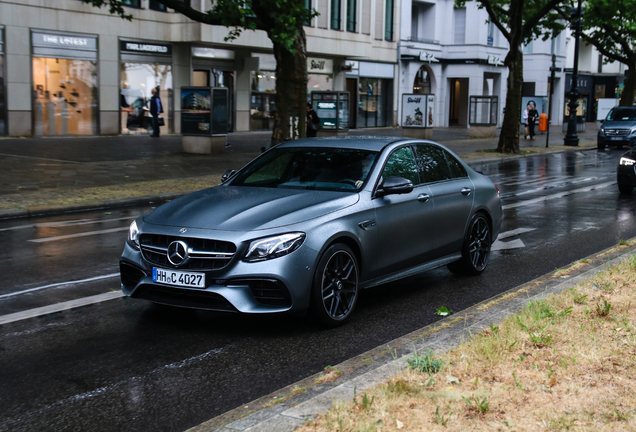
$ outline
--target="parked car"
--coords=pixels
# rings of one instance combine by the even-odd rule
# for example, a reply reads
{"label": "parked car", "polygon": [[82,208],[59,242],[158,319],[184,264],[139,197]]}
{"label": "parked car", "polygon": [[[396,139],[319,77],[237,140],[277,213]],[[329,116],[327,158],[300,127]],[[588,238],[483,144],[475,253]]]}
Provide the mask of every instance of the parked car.
{"label": "parked car", "polygon": [[636,107],[613,107],[610,111],[602,123],[598,130],[597,137],[597,144],[598,150],[604,150],[606,146],[614,146],[620,149],[624,146],[633,146],[636,142]]}
{"label": "parked car", "polygon": [[636,148],[633,148],[624,154],[619,161],[617,169],[617,180],[619,191],[624,194],[631,194],[633,189],[636,184],[636,174],[635,170],[636,166]]}
{"label": "parked car", "polygon": [[128,296],[174,306],[255,314],[310,311],[326,325],[335,326],[346,320],[353,310],[361,290],[444,265],[452,271],[477,275],[484,271],[488,263],[492,244],[500,230],[502,215],[499,191],[487,177],[473,170],[445,147],[433,142],[389,137],[332,137],[291,141],[272,148],[238,171],[224,174],[221,185],[187,195],[163,205],[132,223],[120,262],[122,290]]}

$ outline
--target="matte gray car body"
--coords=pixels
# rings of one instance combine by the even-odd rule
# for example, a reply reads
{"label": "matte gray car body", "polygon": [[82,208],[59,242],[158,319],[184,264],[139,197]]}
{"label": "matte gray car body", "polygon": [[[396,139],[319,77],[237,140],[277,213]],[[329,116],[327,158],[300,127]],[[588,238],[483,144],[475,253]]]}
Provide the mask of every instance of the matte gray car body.
{"label": "matte gray car body", "polygon": [[[357,288],[367,288],[460,260],[465,256],[471,222],[478,215],[489,230],[483,241],[472,239],[486,250],[484,266],[487,262],[490,245],[496,238],[501,226],[502,212],[498,190],[488,178],[472,169],[446,148],[434,142],[381,137],[309,138],[282,144],[274,149],[279,152],[336,148],[375,152],[375,160],[361,186],[346,190],[323,190],[233,185],[245,170],[266,156],[271,150],[258,157],[223,184],[185,196],[158,207],[155,211],[136,220],[136,234],[141,242],[141,251],[134,242],[127,241],[120,262],[123,292],[128,296],[144,298],[153,302],[201,309],[249,313],[304,312],[317,299],[312,297],[325,274],[325,251],[354,267],[357,277],[349,280]],[[455,159],[461,177],[431,182],[422,181],[424,176],[418,168],[419,180],[407,193],[382,193],[383,175],[400,153],[416,155],[419,148],[442,149],[447,159]],[[289,233],[304,236],[299,247],[283,256],[252,262],[245,259],[251,244],[256,240]],[[154,273],[163,269],[205,274],[205,287],[185,287],[157,281]],[[181,240],[191,249],[189,266],[175,265],[161,255],[170,245]],[[202,253],[202,270],[192,267],[198,252]],[[220,260],[221,268],[206,268]],[[336,283],[347,282],[345,275]],[[333,245],[341,245],[337,251],[333,252]]]}

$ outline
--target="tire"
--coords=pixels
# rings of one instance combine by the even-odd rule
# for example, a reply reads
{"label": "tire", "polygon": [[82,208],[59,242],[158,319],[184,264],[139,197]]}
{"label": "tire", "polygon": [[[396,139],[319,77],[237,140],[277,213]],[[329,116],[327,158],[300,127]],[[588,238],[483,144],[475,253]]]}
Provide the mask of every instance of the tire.
{"label": "tire", "polygon": [[312,286],[311,311],[320,323],[328,327],[335,327],[344,323],[350,316],[357,302],[359,291],[359,273],[357,261],[354,254],[349,247],[343,244],[334,244],[325,251],[318,264]]}
{"label": "tire", "polygon": [[621,194],[625,194],[628,195],[632,193],[633,187],[632,185],[624,184],[619,183],[618,186],[619,191]]}
{"label": "tire", "polygon": [[462,258],[455,262],[451,263],[446,267],[452,272],[458,274],[479,275],[484,271],[488,264],[492,245],[492,234],[489,221],[483,213],[476,213],[472,218],[469,224],[462,249]]}
{"label": "tire", "polygon": [[604,151],[605,147],[605,145],[599,141],[597,141],[597,150],[600,151]]}

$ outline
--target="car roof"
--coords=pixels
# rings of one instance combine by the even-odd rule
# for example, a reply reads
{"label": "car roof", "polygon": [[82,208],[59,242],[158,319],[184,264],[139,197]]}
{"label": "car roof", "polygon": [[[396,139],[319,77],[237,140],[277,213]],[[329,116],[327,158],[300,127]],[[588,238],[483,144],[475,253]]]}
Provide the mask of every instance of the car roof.
{"label": "car roof", "polygon": [[308,138],[282,143],[277,147],[333,147],[355,149],[376,151],[380,151],[388,145],[403,141],[410,141],[413,139],[399,137],[387,136],[334,136],[330,137]]}

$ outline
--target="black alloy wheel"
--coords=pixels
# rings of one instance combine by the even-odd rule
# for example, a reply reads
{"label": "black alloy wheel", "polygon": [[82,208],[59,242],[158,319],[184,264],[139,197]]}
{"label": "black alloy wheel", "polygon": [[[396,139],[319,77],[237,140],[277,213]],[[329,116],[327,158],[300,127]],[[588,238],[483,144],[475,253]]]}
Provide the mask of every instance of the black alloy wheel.
{"label": "black alloy wheel", "polygon": [[358,296],[358,282],[359,274],[358,267],[354,253],[345,244],[336,244],[329,247],[320,260],[314,279],[312,294],[312,309],[322,323],[330,327],[334,327],[340,325],[349,317],[355,306]]}
{"label": "black alloy wheel", "polygon": [[492,243],[492,235],[489,221],[483,213],[477,213],[472,218],[469,226],[462,250],[462,259],[448,265],[448,268],[454,273],[463,273],[473,275],[477,275],[483,272],[488,265]]}

